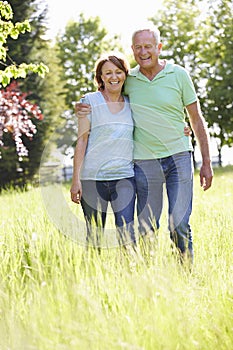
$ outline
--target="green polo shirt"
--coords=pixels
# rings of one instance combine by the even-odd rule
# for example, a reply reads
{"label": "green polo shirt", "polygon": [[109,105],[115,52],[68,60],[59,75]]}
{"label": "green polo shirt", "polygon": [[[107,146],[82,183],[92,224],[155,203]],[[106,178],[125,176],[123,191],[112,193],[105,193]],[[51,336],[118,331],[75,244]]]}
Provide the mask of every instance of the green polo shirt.
{"label": "green polo shirt", "polygon": [[182,151],[193,150],[191,142],[191,138],[184,135],[185,118],[184,107],[198,100],[197,98],[193,83],[188,73],[183,67],[166,62],[164,69],[158,73],[152,81],[151,81],[139,71],[139,65],[131,70],[127,78],[125,85],[124,93],[129,96],[134,122],[134,159],[154,159],[163,158]]}

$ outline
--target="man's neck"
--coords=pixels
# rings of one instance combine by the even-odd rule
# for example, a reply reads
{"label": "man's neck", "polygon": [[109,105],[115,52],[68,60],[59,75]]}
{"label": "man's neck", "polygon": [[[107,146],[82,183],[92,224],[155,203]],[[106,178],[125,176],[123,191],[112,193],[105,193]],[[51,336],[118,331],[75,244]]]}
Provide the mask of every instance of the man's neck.
{"label": "man's neck", "polygon": [[150,80],[153,80],[154,78],[159,72],[163,70],[166,64],[166,61],[164,60],[159,61],[153,68],[148,69],[142,68],[140,66],[140,72],[144,75]]}

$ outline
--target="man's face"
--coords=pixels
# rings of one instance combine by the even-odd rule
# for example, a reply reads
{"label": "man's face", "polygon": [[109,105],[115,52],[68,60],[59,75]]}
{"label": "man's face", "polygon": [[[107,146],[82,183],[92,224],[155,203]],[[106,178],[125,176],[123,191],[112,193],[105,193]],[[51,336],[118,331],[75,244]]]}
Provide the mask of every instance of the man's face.
{"label": "man's face", "polygon": [[133,43],[131,47],[133,51],[136,62],[140,65],[141,68],[145,69],[149,69],[154,68],[156,64],[158,61],[159,55],[161,51],[162,45],[161,43],[157,44],[154,37],[153,33],[145,30],[136,34],[134,38]]}

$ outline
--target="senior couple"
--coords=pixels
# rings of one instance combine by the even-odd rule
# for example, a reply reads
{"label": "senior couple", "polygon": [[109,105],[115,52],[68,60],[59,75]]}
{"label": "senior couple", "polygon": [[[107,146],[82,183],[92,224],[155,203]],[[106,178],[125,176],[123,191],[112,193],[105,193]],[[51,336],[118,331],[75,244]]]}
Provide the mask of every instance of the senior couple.
{"label": "senior couple", "polygon": [[168,201],[168,226],[171,239],[174,243],[181,257],[187,256],[193,261],[193,252],[192,231],[190,225],[190,216],[192,211],[193,181],[192,145],[189,134],[190,130],[185,127],[186,111],[192,129],[199,144],[202,157],[202,164],[200,170],[200,183],[204,190],[210,188],[213,176],[209,147],[209,137],[206,124],[201,112],[198,100],[191,78],[184,68],[159,58],[162,47],[159,30],[155,28],[146,28],[135,31],[132,37],[132,49],[137,66],[130,70],[124,57],[119,54],[111,54],[100,58],[96,64],[95,75],[98,91],[87,93],[82,101],[75,106],[78,119],[78,137],[75,151],[72,184],[70,189],[72,202],[81,203],[87,226],[87,243],[98,245],[98,237],[94,244],[92,238],[94,226],[103,230],[106,222],[107,205],[110,201],[113,210],[119,239],[122,244],[136,244],[134,225],[134,209],[136,200],[139,234],[144,237],[153,234],[159,227],[163,204],[163,189],[165,184]]}

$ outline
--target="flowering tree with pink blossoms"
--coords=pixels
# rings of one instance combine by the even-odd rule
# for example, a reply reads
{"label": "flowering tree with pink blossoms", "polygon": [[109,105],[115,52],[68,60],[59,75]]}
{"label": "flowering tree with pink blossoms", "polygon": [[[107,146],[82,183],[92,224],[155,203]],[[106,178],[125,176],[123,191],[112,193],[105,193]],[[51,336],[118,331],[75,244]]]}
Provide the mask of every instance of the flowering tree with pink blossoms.
{"label": "flowering tree with pink blossoms", "polygon": [[23,142],[22,136],[24,135],[31,140],[32,140],[35,133],[37,132],[36,127],[33,123],[32,119],[35,118],[39,120],[43,120],[43,116],[39,107],[27,100],[28,94],[21,92],[16,81],[13,81],[7,88],[0,90],[0,147],[4,147],[3,137],[4,133],[11,133],[16,146],[16,151],[19,157],[28,156],[28,151]]}
{"label": "flowering tree with pink blossoms", "polygon": [[32,30],[28,21],[14,23],[11,21],[13,17],[13,12],[10,4],[6,1],[0,1],[0,64],[6,67],[2,70],[0,70],[0,91],[0,157],[1,155],[1,148],[4,147],[4,133],[11,133],[15,144],[18,157],[24,157],[28,155],[28,151],[23,142],[23,136],[25,136],[31,140],[36,132],[36,127],[33,123],[32,119],[35,118],[41,120],[43,116],[38,106],[30,102],[27,98],[28,94],[21,92],[15,79],[20,78],[24,78],[31,72],[36,73],[43,78],[48,71],[48,67],[42,63],[37,64],[31,63],[27,64],[22,62],[19,66],[13,60],[11,65],[6,65],[6,59],[9,55],[6,44],[8,36],[16,40],[20,34]]}

